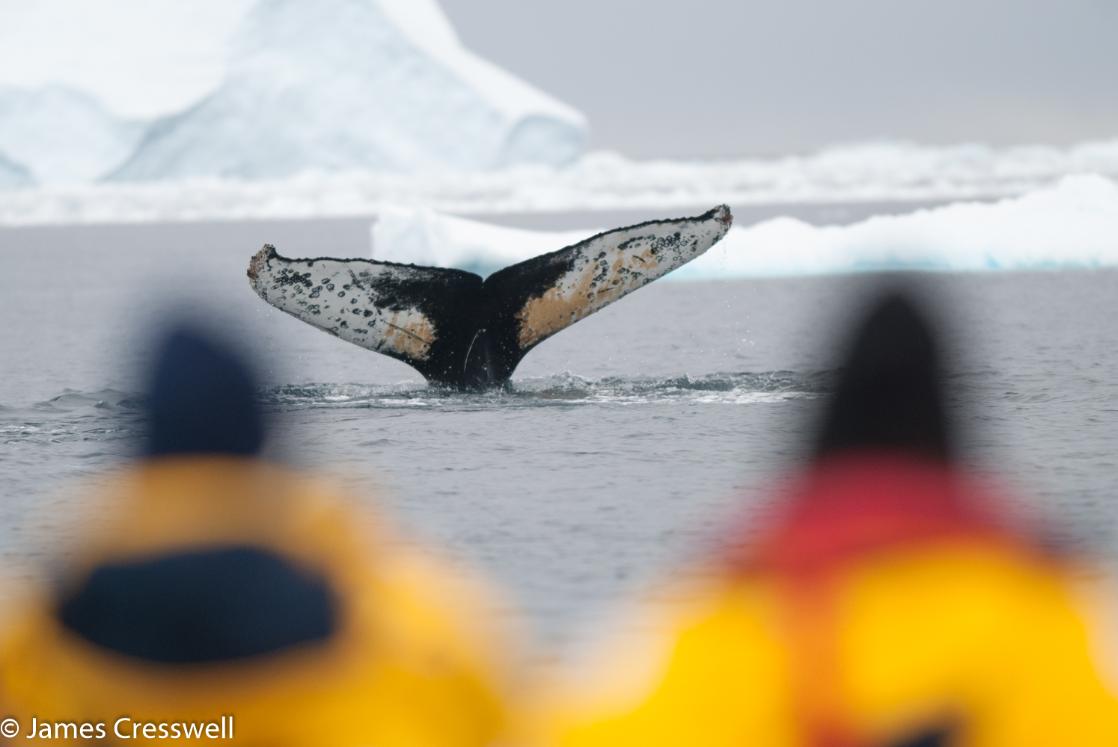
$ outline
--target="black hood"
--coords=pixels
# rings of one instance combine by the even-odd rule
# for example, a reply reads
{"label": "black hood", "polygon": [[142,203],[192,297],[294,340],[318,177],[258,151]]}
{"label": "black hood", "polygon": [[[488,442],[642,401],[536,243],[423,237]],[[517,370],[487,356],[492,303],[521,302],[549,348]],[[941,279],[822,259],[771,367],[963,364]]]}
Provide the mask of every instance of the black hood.
{"label": "black hood", "polygon": [[944,400],[940,342],[930,312],[917,301],[914,294],[903,289],[884,292],[853,330],[835,388],[825,408],[815,447],[815,458],[823,458],[854,450],[892,451],[947,462],[955,457],[955,441],[950,415]]}

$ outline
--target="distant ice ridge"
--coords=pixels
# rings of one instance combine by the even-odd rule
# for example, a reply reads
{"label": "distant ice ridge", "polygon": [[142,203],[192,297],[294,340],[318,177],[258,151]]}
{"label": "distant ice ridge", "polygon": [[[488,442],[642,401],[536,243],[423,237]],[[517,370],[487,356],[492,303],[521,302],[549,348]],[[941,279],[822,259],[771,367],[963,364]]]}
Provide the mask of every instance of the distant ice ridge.
{"label": "distant ice ridge", "polygon": [[305,173],[296,177],[251,181],[227,178],[198,178],[151,184],[112,183],[95,186],[51,187],[6,192],[0,203],[0,224],[31,224],[181,220],[304,218],[378,214],[389,206],[420,207],[455,213],[561,212],[628,209],[676,211],[727,202],[732,206],[819,203],[942,201],[1017,196],[1049,186],[1068,174],[1092,174],[1118,179],[1118,143],[1117,139],[1065,147],[1027,146],[1000,148],[979,145],[937,146],[891,143],[838,146],[807,155],[778,158],[705,161],[633,161],[612,153],[590,153],[567,166],[521,165],[489,172],[397,173]]}
{"label": "distant ice ridge", "polygon": [[48,86],[34,89],[0,87],[0,152],[10,161],[21,165],[30,181],[41,184],[72,184],[93,181],[117,166],[131,153],[141,134],[141,124],[117,117],[103,108],[97,99],[78,91],[59,86]]}
{"label": "distant ice ridge", "polygon": [[[1057,184],[1019,197],[988,203],[960,203],[893,216],[877,216],[851,225],[819,227],[785,216],[746,227],[737,226],[705,255],[668,276],[673,279],[752,277],[845,273],[872,270],[920,270],[971,271],[1118,266],[1118,182],[1098,176],[1066,177]],[[555,233],[511,229],[426,211],[393,209],[382,214],[371,230],[375,259],[460,268],[485,273],[592,236],[602,229]]]}
{"label": "distant ice ridge", "polygon": [[220,87],[192,108],[154,123],[133,155],[110,178],[117,181],[172,180],[191,177],[280,178],[311,171],[365,170],[401,172],[492,169],[520,163],[565,164],[581,155],[588,135],[583,115],[464,49],[435,0],[260,0],[234,36],[228,70]]}

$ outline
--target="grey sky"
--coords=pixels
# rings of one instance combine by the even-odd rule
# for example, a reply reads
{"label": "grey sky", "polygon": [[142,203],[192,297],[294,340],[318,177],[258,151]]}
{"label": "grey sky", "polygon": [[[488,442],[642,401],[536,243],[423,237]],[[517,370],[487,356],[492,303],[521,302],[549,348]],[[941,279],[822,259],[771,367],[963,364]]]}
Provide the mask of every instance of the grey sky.
{"label": "grey sky", "polygon": [[998,144],[1041,142],[1060,144],[1079,140],[1118,136],[1118,0],[686,0],[440,0],[466,45],[586,112],[593,127],[593,145],[640,156],[771,154],[810,149],[834,142],[888,137],[939,143],[981,140]]}

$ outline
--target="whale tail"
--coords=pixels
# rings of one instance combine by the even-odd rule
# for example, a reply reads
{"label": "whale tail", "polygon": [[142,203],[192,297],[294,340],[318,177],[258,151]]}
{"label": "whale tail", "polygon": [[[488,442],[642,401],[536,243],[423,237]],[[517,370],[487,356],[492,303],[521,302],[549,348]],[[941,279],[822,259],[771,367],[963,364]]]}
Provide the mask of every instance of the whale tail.
{"label": "whale tail", "polygon": [[484,279],[466,271],[360,259],[307,258],[294,260],[279,255],[273,246],[265,245],[250,261],[247,275],[255,292],[271,305],[339,338],[408,363],[431,381],[463,387],[493,385],[505,382],[527,351],[563,329],[700,256],[725,235],[733,220],[728,207],[720,206],[699,216],[672,220],[656,220],[601,233],[573,245],[505,268]]}

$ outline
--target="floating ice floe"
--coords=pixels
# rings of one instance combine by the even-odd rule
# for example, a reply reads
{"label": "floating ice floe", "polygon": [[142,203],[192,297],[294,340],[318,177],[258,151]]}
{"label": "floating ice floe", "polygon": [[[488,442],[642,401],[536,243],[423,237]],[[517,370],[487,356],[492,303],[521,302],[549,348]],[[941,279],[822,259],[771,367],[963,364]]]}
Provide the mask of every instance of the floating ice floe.
{"label": "floating ice floe", "polygon": [[[845,226],[815,226],[786,216],[746,227],[737,226],[706,254],[667,277],[676,279],[845,273],[872,270],[923,270],[968,271],[1118,266],[1118,182],[1098,176],[1076,176],[1016,198],[987,203],[959,203],[897,215],[875,217]],[[374,259],[461,268],[485,273],[589,237],[602,229],[550,233],[507,228],[423,210],[386,210],[371,229]]]}
{"label": "floating ice floe", "polygon": [[226,77],[218,89],[187,110],[153,123],[133,155],[109,177],[114,181],[169,180],[191,177],[280,178],[302,173],[358,170],[403,172],[490,169],[521,163],[564,164],[581,154],[587,137],[583,115],[464,49],[435,0],[260,0],[246,17],[234,38]]}

